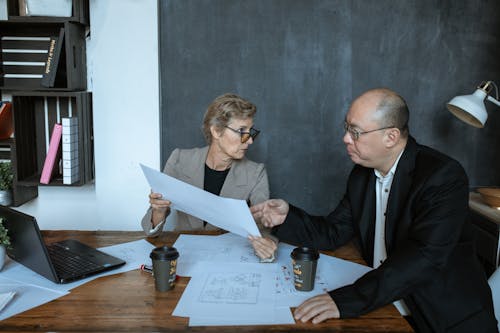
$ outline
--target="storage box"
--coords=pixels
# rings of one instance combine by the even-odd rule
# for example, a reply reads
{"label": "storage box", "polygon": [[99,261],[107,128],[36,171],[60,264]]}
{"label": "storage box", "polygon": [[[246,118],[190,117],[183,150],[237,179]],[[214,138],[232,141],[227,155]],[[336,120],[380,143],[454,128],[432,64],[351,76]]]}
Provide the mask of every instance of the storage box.
{"label": "storage box", "polygon": [[[87,82],[86,73],[85,27],[80,24],[68,21],[64,22],[33,22],[28,25],[14,21],[0,21],[0,79],[0,89],[21,90],[38,90],[52,88],[71,90],[85,90]],[[56,37],[60,42],[61,30],[64,30],[63,43],[57,43],[61,46],[58,63],[55,69],[55,77],[52,85],[44,84],[44,75],[49,58],[51,49],[51,43]]]}
{"label": "storage box", "polygon": [[[91,182],[94,178],[93,142],[91,96],[90,92],[14,91],[12,92],[13,104],[14,133],[17,146],[18,176],[18,184],[26,186],[39,185],[40,177],[47,154],[47,148],[50,140],[51,130],[55,123],[62,123],[61,119],[67,117],[78,117],[78,141],[74,153],[70,153],[68,158],[72,159],[78,157],[79,180],[70,184],[78,186]],[[59,186],[64,184],[63,174],[55,176],[47,186]]]}

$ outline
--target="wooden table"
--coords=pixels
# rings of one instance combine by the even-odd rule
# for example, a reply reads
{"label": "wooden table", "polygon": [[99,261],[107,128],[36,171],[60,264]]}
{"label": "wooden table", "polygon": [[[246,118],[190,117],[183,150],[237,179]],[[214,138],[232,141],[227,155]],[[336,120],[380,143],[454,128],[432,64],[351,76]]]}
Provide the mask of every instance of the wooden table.
{"label": "wooden table", "polygon": [[[393,306],[389,305],[357,319],[330,320],[316,325],[309,323],[298,323],[293,325],[243,326],[237,328],[233,326],[213,327],[188,327],[188,319],[171,315],[189,280],[185,277],[179,278],[174,289],[163,293],[155,291],[153,277],[149,273],[138,270],[126,272],[99,278],[74,289],[67,295],[0,322],[0,331],[109,331],[113,332],[126,331],[208,332],[279,332],[325,332],[413,332],[410,326]],[[73,238],[96,247],[102,247],[144,238],[143,232],[73,231],[43,231],[47,243],[69,238]],[[358,262],[362,262],[354,246],[346,246],[332,253],[338,257]],[[172,245],[179,234],[169,232],[157,239],[147,239],[155,245]]]}
{"label": "wooden table", "polygon": [[484,268],[488,277],[499,267],[500,261],[500,210],[488,206],[481,198],[480,193],[471,192],[469,196],[470,218],[475,231],[475,244],[478,257]]}

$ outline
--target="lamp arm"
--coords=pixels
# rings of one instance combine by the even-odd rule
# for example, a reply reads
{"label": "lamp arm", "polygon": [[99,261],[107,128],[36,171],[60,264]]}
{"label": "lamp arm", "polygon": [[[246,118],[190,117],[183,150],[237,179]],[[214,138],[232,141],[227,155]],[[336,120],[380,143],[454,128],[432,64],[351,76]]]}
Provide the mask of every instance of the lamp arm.
{"label": "lamp arm", "polygon": [[499,101],[491,96],[488,96],[487,99],[488,100],[493,103],[497,105],[498,106],[500,106],[500,101]]}

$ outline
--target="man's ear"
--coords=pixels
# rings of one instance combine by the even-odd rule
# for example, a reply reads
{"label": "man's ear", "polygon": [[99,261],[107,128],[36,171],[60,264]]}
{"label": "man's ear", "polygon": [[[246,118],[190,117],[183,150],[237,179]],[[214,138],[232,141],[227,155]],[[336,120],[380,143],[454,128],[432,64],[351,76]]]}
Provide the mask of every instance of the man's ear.
{"label": "man's ear", "polygon": [[391,148],[396,145],[399,141],[401,137],[401,131],[397,128],[391,128],[386,131],[386,135],[384,137],[384,142],[387,148]]}

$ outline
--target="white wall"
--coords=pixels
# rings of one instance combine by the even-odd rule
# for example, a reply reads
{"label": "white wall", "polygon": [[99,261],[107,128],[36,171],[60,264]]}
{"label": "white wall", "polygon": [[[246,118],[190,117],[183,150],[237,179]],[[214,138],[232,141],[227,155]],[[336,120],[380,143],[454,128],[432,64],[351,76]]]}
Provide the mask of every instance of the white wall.
{"label": "white wall", "polygon": [[155,168],[160,168],[159,126],[158,38],[157,0],[90,0],[90,27],[91,35],[87,43],[87,61],[89,84],[88,90],[93,92],[94,141],[95,157],[95,184],[78,187],[39,187],[39,197],[19,207],[20,211],[36,216],[41,229],[116,230],[140,230],[140,220],[148,205],[147,200],[149,188],[139,166],[139,162]]}

